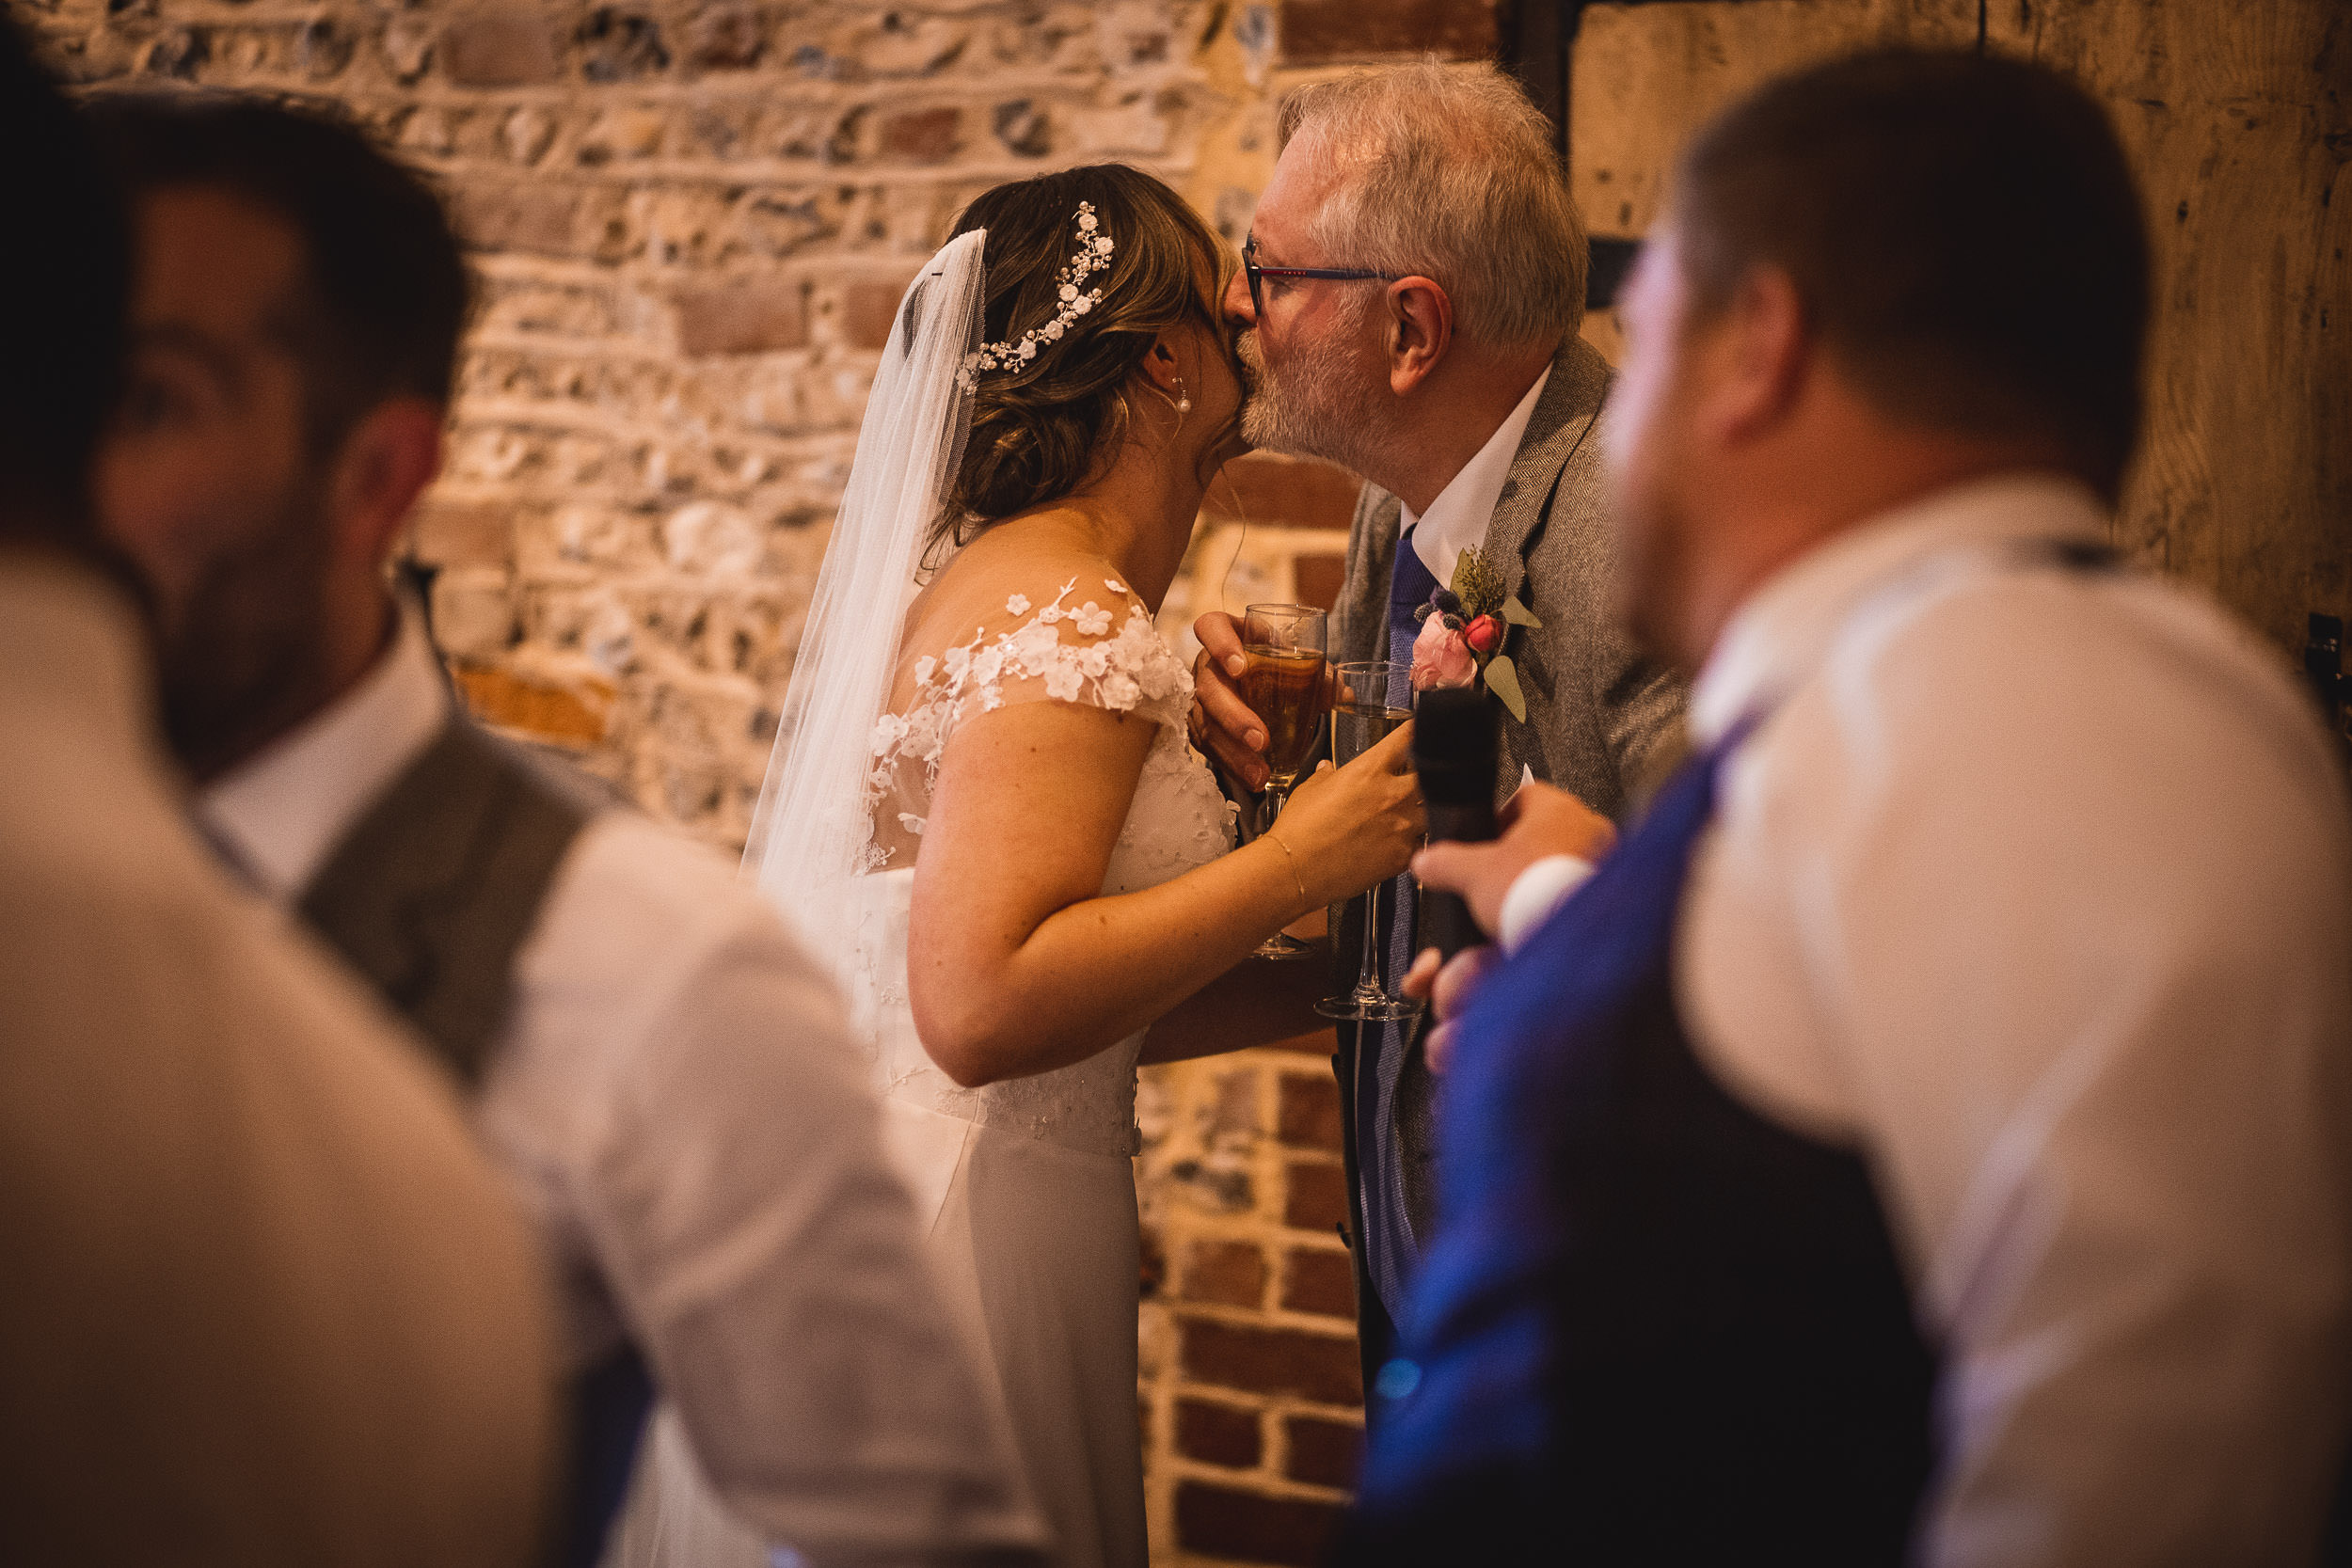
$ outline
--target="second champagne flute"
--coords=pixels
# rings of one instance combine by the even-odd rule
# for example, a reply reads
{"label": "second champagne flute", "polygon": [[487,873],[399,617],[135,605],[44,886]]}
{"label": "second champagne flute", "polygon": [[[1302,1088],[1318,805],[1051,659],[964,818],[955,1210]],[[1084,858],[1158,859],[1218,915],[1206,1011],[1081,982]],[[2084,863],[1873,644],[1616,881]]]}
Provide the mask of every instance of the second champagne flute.
{"label": "second champagne flute", "polygon": [[[1265,724],[1268,737],[1264,758],[1269,774],[1260,825],[1262,834],[1272,827],[1287,797],[1315,751],[1324,712],[1327,615],[1322,609],[1294,604],[1262,604],[1247,607],[1243,638],[1248,667],[1243,678],[1243,699]],[[1262,958],[1295,958],[1313,953],[1312,946],[1279,932],[1255,950]]]}
{"label": "second champagne flute", "polygon": [[[1393,683],[1401,689],[1406,672],[1400,665],[1378,661],[1339,665],[1339,689],[1332,713],[1334,763],[1343,767],[1412,717],[1410,708],[1389,706],[1386,697]],[[1383,985],[1378,954],[1380,884],[1375,883],[1366,894],[1359,978],[1351,991],[1317,1002],[1315,1011],[1325,1017],[1365,1022],[1411,1019],[1422,1010],[1420,1002],[1391,993]]]}

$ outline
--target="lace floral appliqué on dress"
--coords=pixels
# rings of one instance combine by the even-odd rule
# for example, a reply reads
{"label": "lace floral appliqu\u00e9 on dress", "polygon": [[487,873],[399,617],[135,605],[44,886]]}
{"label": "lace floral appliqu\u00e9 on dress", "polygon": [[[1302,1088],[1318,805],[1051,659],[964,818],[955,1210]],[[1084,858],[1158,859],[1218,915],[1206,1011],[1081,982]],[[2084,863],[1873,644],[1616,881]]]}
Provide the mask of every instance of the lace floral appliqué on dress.
{"label": "lace floral appliqu\u00e9 on dress", "polygon": [[1103,583],[1119,596],[1109,609],[1090,598],[1072,606],[1079,579],[1073,578],[1041,610],[1017,592],[1005,601],[1008,615],[1030,619],[992,638],[984,626],[965,643],[915,662],[916,691],[904,713],[885,714],[875,725],[866,803],[874,831],[865,862],[869,870],[903,863],[908,839],[921,834],[946,745],[957,728],[976,713],[996,710],[1010,701],[1048,699],[1146,717],[1163,727],[1155,752],[1172,736],[1181,745],[1193,689],[1189,672],[1158,637],[1148,612],[1112,578]]}
{"label": "lace floral appliqu\u00e9 on dress", "polygon": [[1116,578],[1101,578],[1110,602],[1080,597],[1075,577],[1041,608],[1021,593],[1009,594],[1002,630],[979,626],[969,641],[914,663],[915,688],[903,712],[885,715],[874,726],[866,799],[869,832],[860,946],[873,984],[883,1089],[955,1117],[1095,1153],[1128,1153],[1133,1148],[1134,1069],[1142,1037],[1134,1037],[1070,1068],[969,1090],[958,1086],[933,1065],[909,1029],[889,1026],[905,1009],[905,874],[916,859],[945,750],[959,727],[979,715],[1020,702],[1053,700],[1137,716],[1156,725],[1131,806],[1110,857],[1102,892],[1106,895],[1140,891],[1206,863],[1232,847],[1231,810],[1184,729],[1194,689],[1189,671],[1158,636],[1149,613]]}

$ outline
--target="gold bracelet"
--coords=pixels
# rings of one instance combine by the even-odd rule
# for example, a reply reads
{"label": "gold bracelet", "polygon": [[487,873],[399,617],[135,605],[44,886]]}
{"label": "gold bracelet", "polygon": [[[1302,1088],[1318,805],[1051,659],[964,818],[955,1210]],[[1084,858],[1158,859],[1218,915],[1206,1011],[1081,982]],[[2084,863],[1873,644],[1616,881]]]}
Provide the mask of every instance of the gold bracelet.
{"label": "gold bracelet", "polygon": [[1312,909],[1312,903],[1296,870],[1295,855],[1286,843],[1280,839],[1270,827],[1262,836],[1275,843],[1285,854],[1287,865],[1305,909]]}

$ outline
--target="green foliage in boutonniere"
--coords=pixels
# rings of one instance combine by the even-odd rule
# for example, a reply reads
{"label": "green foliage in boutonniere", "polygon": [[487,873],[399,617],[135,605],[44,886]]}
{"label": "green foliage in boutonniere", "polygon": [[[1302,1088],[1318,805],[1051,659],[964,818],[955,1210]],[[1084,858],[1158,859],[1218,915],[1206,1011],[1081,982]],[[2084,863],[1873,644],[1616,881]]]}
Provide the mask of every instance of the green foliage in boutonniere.
{"label": "green foliage in boutonniere", "polygon": [[1522,602],[1505,594],[1502,575],[1486,562],[1475,547],[1461,552],[1450,586],[1438,589],[1415,613],[1422,627],[1413,648],[1411,680],[1414,690],[1469,686],[1482,680],[1518,721],[1525,722],[1525,702],[1515,665],[1503,650],[1512,626],[1539,627],[1543,623]]}

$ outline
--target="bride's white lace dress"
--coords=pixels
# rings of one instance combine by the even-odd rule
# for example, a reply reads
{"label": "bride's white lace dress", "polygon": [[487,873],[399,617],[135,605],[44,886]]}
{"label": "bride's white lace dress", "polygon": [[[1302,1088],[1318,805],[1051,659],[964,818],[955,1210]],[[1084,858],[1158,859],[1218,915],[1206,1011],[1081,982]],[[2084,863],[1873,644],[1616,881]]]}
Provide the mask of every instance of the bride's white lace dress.
{"label": "bride's white lace dress", "polygon": [[916,659],[914,698],[876,724],[868,798],[874,832],[866,873],[851,883],[856,956],[850,1005],[861,1037],[872,1040],[891,1148],[911,1186],[947,1293],[992,1366],[1029,1475],[1069,1568],[1142,1568],[1146,1556],[1136,1399],[1138,1234],[1132,1165],[1137,1035],[1062,1069],[965,1090],[934,1066],[914,1030],[907,991],[907,931],[915,860],[941,755],[961,725],[1018,702],[1061,701],[1130,714],[1158,726],[1101,890],[1106,895],[1147,889],[1211,861],[1232,847],[1229,807],[1184,731],[1193,688],[1185,664],[1158,638],[1147,610],[1117,578],[1096,570],[1030,594],[1016,593],[964,643]]}
{"label": "bride's white lace dress", "polygon": [[[1062,1069],[965,1090],[932,1064],[914,1027],[908,990],[908,922],[916,860],[942,755],[957,730],[982,715],[1020,702],[1060,701],[1120,712],[1156,725],[1129,812],[1108,862],[1103,894],[1138,892],[1204,864],[1232,847],[1231,811],[1184,730],[1193,690],[1189,671],[1158,636],[1147,610],[1100,565],[1061,581],[1013,592],[962,643],[914,659],[912,690],[875,723],[866,790],[864,872],[849,879],[845,909],[797,914],[846,925],[854,937],[844,982],[855,1034],[871,1051],[889,1151],[911,1189],[940,1281],[1009,1419],[1033,1493],[1057,1535],[1057,1562],[1067,1568],[1146,1568],[1136,1400],[1138,1227],[1131,1159],[1137,1146],[1134,1109],[1139,1034]],[[607,1563],[624,1568],[766,1568],[767,1547],[710,1499],[671,1411],[656,1419],[631,1509]]]}
{"label": "bride's white lace dress", "polygon": [[[1149,613],[1106,563],[1073,558],[1049,580],[1018,581],[1039,554],[1003,558],[1016,578],[970,576],[992,566],[963,554],[926,594],[916,592],[925,538],[948,499],[970,431],[973,352],[981,335],[985,233],[973,230],[947,241],[908,287],[876,372],[852,466],[780,717],[778,748],[746,848],[746,864],[844,990],[884,1096],[884,1132],[910,1185],[946,1296],[966,1328],[1068,1568],[1145,1568],[1136,1405],[1137,1224],[1131,1164],[1137,1036],[1062,1070],[965,1091],[935,1068],[915,1034],[908,991],[908,912],[941,757],[961,728],[1011,704],[1049,701],[1104,708],[1153,726],[1147,757],[1101,886],[1106,895],[1144,890],[1207,863],[1232,847],[1228,808],[1184,731],[1192,694],[1188,670],[1155,635]],[[675,1411],[659,1411],[610,1563],[625,1568],[734,1568],[764,1564],[768,1548],[710,1497]],[[917,610],[961,605],[952,623],[928,621]]]}

